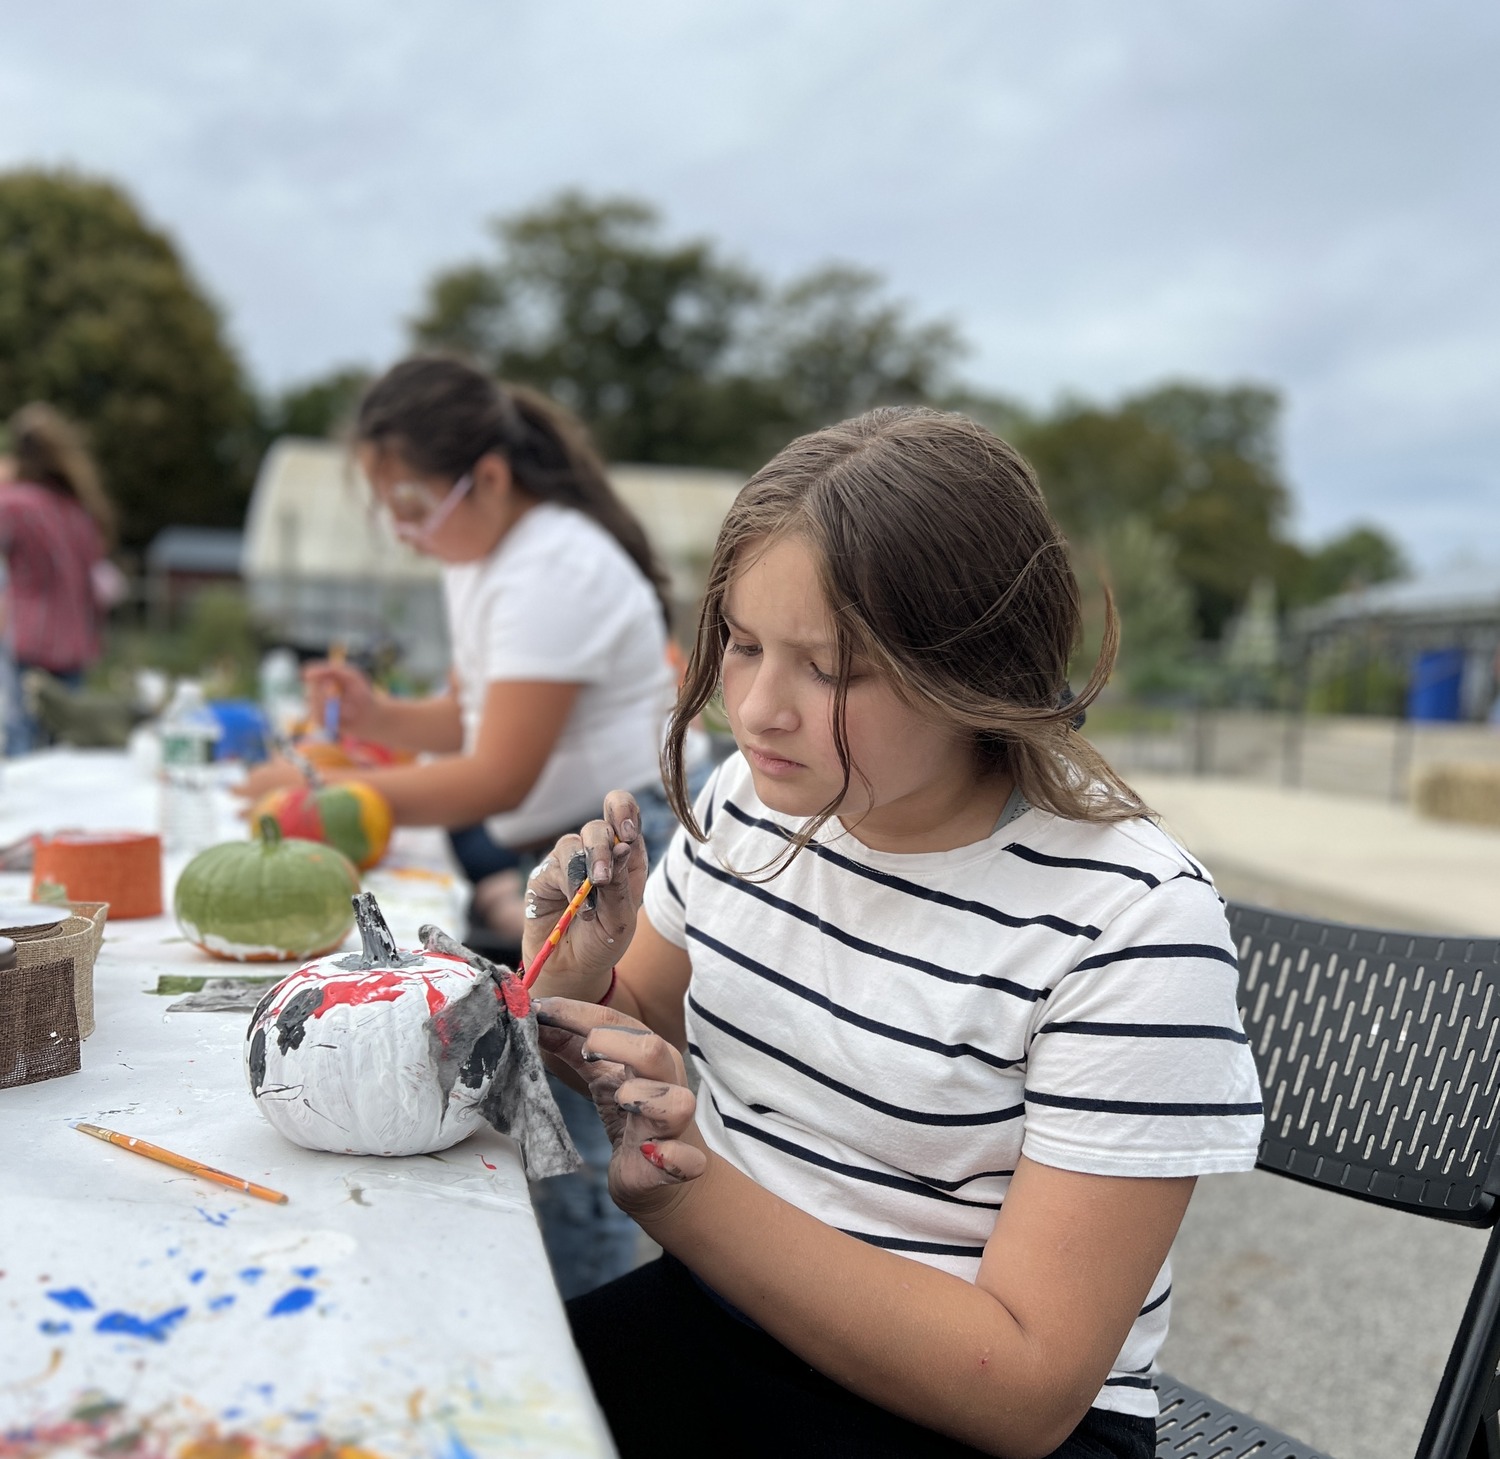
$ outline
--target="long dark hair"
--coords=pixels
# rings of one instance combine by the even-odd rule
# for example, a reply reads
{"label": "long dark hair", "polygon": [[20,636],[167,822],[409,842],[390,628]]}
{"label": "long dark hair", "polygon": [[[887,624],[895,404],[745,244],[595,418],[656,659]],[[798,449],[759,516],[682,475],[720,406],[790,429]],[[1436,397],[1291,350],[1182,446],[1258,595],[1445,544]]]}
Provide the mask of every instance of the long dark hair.
{"label": "long dark hair", "polygon": [[458,479],[489,451],[505,457],[516,486],[530,497],[577,509],[608,531],[651,583],[670,629],[671,605],[669,583],[640,521],[615,491],[582,423],[560,406],[527,387],[499,382],[468,362],[449,355],[423,354],[399,362],[369,387],[361,401],[354,428],[355,441],[383,450],[391,449],[420,473]]}
{"label": "long dark hair", "polygon": [[785,536],[801,536],[816,557],[836,637],[838,665],[832,728],[845,782],[836,797],[804,825],[777,866],[799,851],[837,810],[859,770],[849,756],[844,720],[851,661],[871,661],[906,700],[971,737],[979,771],[1007,769],[1030,804],[1068,819],[1111,822],[1147,813],[1142,802],[1072,725],[1105,686],[1119,646],[1118,618],[1107,594],[1104,642],[1086,685],[1066,701],[1068,663],[1081,638],[1081,599],[1063,535],[1048,510],[1029,464],[1007,443],[965,417],[919,407],[886,407],[795,440],[748,482],[731,507],[718,536],[696,639],[664,748],[664,779],[675,813],[702,840],[687,792],[683,746],[689,725],[717,693],[728,630],[722,611],[726,593],[747,555]]}
{"label": "long dark hair", "polygon": [[107,546],[113,546],[117,525],[116,511],[104,488],[96,466],[77,428],[53,406],[35,401],[20,408],[9,420],[10,453],[16,478],[74,498],[92,518]]}

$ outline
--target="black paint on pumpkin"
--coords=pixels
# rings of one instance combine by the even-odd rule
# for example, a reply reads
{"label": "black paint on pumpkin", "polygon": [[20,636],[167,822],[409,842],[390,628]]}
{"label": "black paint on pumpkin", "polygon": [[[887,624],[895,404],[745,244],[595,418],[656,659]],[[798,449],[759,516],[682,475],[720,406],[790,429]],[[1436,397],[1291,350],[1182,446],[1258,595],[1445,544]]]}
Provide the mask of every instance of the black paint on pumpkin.
{"label": "black paint on pumpkin", "polygon": [[279,1013],[276,1022],[278,1050],[284,1055],[290,1049],[300,1048],[303,1040],[307,1020],[314,1015],[321,1006],[324,998],[324,988],[320,985],[303,989],[292,995]]}
{"label": "black paint on pumpkin", "polygon": [[249,1053],[249,1068],[253,1095],[258,1098],[265,1079],[266,1069],[266,1034],[264,1028],[257,1028],[253,1036]]}

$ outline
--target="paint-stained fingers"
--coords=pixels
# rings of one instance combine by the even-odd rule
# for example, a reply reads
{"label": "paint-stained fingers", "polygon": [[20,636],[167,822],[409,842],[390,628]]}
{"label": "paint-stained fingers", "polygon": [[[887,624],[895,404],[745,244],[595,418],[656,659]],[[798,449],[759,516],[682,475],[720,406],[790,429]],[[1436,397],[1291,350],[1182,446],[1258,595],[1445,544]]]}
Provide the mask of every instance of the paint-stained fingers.
{"label": "paint-stained fingers", "polygon": [[681,1056],[677,1049],[649,1029],[632,1021],[624,1025],[598,1025],[585,1037],[582,1057],[585,1062],[607,1061],[625,1065],[638,1077],[663,1083],[685,1084],[686,1078]]}
{"label": "paint-stained fingers", "polygon": [[578,884],[569,885],[569,866],[584,849],[579,835],[569,834],[560,838],[553,849],[534,869],[528,878],[525,901],[525,911],[528,922],[540,924],[537,929],[539,937],[543,936],[567,905]]}
{"label": "paint-stained fingers", "polygon": [[703,1174],[709,1164],[704,1150],[686,1140],[644,1140],[638,1146],[640,1158],[659,1174],[658,1183],[680,1183],[692,1180]]}
{"label": "paint-stained fingers", "polygon": [[693,1119],[696,1111],[696,1100],[692,1092],[682,1085],[631,1077],[621,1083],[614,1090],[615,1103],[625,1113],[635,1117],[632,1123],[632,1135],[639,1124],[647,1127],[648,1134],[643,1134],[640,1138],[674,1139],[685,1131]]}
{"label": "paint-stained fingers", "polygon": [[[628,849],[623,861],[636,903],[640,901],[649,864],[648,854],[641,828],[641,815],[637,800],[627,791],[617,790],[609,793],[604,800],[604,818],[617,845],[625,845]],[[619,865],[618,858],[613,872],[618,875]]]}
{"label": "paint-stained fingers", "polygon": [[534,999],[532,1005],[539,1025],[564,1031],[585,1040],[597,1028],[621,1028],[644,1034],[651,1032],[643,1023],[613,1008],[561,997],[549,996]]}

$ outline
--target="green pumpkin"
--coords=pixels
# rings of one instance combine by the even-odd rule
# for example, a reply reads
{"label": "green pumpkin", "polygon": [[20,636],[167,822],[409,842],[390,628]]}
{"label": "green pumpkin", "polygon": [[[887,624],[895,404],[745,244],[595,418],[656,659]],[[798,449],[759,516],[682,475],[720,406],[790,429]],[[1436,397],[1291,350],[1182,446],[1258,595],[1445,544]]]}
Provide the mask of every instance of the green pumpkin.
{"label": "green pumpkin", "polygon": [[333,951],[346,938],[354,923],[351,897],[360,890],[358,871],[345,855],[329,845],[298,839],[284,839],[276,822],[263,817],[258,841],[229,843],[206,849],[187,864],[176,883],[174,912],[184,936],[215,957],[242,962],[302,959]]}

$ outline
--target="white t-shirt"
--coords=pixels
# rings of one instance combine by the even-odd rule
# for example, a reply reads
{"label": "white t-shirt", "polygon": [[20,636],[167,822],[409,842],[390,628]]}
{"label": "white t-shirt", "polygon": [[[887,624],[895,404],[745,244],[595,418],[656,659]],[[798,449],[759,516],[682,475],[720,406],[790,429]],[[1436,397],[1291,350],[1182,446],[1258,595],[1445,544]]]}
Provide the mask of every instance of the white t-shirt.
{"label": "white t-shirt", "polygon": [[[756,884],[729,873],[764,868],[799,824],[761,804],[742,756],[728,759],[697,801],[708,844],[697,845],[681,830],[648,882],[644,906],[654,928],[692,956],[685,1027],[701,1081],[697,1120],[709,1146],[759,1183],[832,1227],[972,1281],[1020,1155],[1066,1170],[1121,1176],[1173,1177],[1252,1169],[1262,1126],[1260,1086],[1236,1007],[1237,963],[1221,901],[1201,867],[1149,820],[1082,824],[1029,808],[983,841],[948,852],[908,855],[872,851],[834,823],[772,881]],[[1170,1265],[1163,1265],[1094,1406],[1151,1417],[1157,1412],[1149,1372],[1168,1327]]]}
{"label": "white t-shirt", "polygon": [[488,687],[498,681],[574,682],[583,686],[554,751],[522,805],[485,821],[490,834],[504,845],[526,845],[598,816],[607,791],[659,784],[659,751],[673,692],[663,619],[652,585],[606,529],[574,509],[543,502],[526,513],[485,560],[444,567],[444,593],[467,750],[473,749]]}

